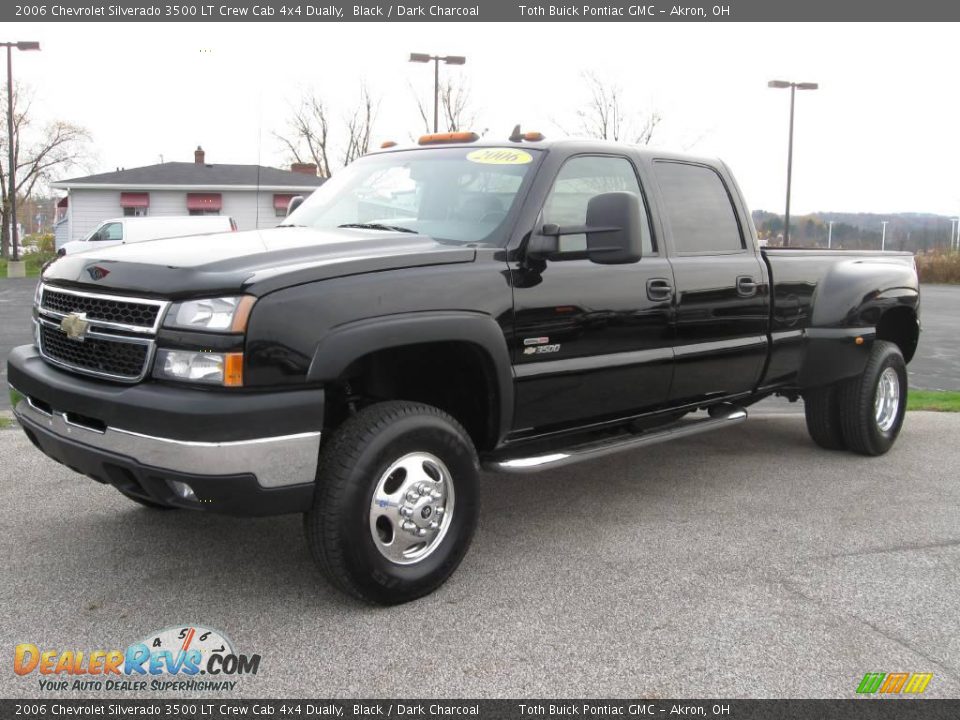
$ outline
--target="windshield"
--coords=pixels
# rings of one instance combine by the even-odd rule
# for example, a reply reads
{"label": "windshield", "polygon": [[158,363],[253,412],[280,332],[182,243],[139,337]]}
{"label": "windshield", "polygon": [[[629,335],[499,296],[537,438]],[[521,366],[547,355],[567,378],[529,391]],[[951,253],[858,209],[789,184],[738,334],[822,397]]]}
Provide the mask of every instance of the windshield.
{"label": "windshield", "polygon": [[505,244],[505,222],[530,180],[537,151],[514,148],[454,148],[448,147],[387,153],[365,157],[339,171],[311,195],[283,224],[308,226],[320,229],[350,226],[379,231],[411,231],[430,236],[441,242],[500,245]]}

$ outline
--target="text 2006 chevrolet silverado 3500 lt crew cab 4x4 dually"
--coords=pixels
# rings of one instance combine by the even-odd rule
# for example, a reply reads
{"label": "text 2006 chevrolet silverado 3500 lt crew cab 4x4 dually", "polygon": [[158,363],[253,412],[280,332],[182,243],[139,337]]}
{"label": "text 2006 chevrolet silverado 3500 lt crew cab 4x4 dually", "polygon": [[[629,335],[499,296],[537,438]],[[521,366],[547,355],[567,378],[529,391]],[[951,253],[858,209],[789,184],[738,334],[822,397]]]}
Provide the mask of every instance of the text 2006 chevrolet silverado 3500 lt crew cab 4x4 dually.
{"label": "text 2006 chevrolet silverado 3500 lt crew cab 4x4 dually", "polygon": [[142,243],[60,258],[45,269],[35,297],[35,344],[14,349],[8,362],[16,415],[30,439],[47,455],[145,505],[247,515],[304,512],[307,541],[320,568],[335,586],[380,604],[407,601],[436,589],[464,558],[477,521],[479,468],[528,473],[743,421],[746,406],[774,393],[804,398],[809,432],[820,446],[879,456],[891,447],[903,422],[907,389],[906,365],[917,347],[919,296],[915,265],[910,254],[760,249],[740,190],[724,163],[599,142],[529,140],[518,135],[496,145],[469,134],[421,138],[420,147],[379,150],[337,173],[275,229]]}

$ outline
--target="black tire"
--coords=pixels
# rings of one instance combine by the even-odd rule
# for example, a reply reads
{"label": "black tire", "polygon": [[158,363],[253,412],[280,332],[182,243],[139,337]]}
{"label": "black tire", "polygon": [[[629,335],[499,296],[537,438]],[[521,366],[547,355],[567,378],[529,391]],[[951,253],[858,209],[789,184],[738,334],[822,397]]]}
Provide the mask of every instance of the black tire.
{"label": "black tire", "polygon": [[[432,406],[404,401],[391,401],[368,406],[345,421],[321,450],[314,504],[304,518],[308,546],[321,571],[335,587],[361,600],[386,605],[408,602],[434,591],[454,572],[468,550],[477,523],[479,466],[476,451],[468,434],[452,416]],[[374,539],[372,506],[374,495],[392,464],[412,453],[426,453],[440,460],[449,474],[455,500],[445,529],[426,556],[407,565],[390,560]]]}
{"label": "black tire", "polygon": [[814,442],[821,447],[830,450],[843,450],[848,447],[843,436],[840,419],[839,388],[835,385],[808,390],[804,394],[804,406],[807,429]]}
{"label": "black tire", "polygon": [[[840,417],[843,436],[849,449],[862,455],[875,456],[886,453],[893,445],[901,429],[907,404],[908,384],[905,360],[896,344],[878,340],[873,343],[863,374],[842,383],[839,388]],[[878,421],[875,406],[879,382],[889,368],[893,372],[885,376],[897,379],[898,402],[895,413],[891,413],[891,424],[884,429]]]}
{"label": "black tire", "polygon": [[169,510],[174,510],[178,509],[177,507],[161,503],[159,503],[121,491],[118,492],[132,501],[152,510],[160,510],[164,511]]}

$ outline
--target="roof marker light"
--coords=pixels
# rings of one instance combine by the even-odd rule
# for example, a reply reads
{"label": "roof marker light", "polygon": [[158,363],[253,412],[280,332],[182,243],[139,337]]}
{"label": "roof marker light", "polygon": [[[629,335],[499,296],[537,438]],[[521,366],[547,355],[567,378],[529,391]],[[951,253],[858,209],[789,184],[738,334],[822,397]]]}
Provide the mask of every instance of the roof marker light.
{"label": "roof marker light", "polygon": [[476,132],[453,132],[429,134],[420,136],[418,143],[419,145],[473,142],[480,138]]}

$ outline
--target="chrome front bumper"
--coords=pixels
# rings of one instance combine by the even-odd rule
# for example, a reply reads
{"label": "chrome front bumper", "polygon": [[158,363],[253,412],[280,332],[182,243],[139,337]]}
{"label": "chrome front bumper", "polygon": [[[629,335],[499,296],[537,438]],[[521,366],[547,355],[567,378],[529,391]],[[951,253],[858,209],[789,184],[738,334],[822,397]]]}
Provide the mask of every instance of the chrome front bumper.
{"label": "chrome front bumper", "polygon": [[253,475],[261,488],[278,489],[315,482],[321,432],[312,432],[225,442],[186,441],[154,436],[108,426],[95,426],[83,418],[49,407],[45,407],[10,386],[11,405],[16,416],[26,428],[33,427],[90,449],[128,458],[141,465],[186,475],[209,476]]}

